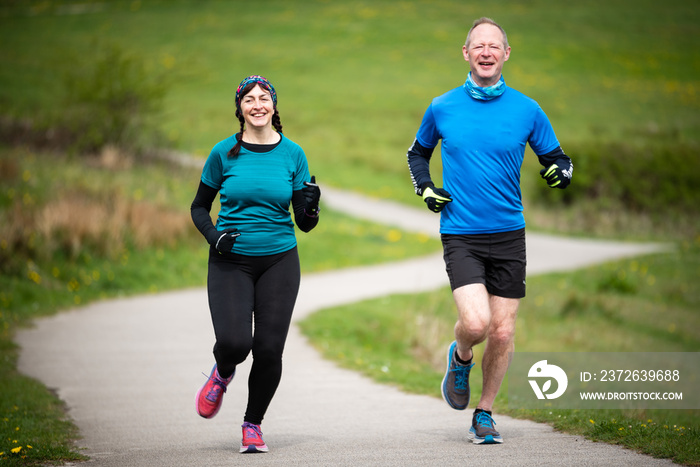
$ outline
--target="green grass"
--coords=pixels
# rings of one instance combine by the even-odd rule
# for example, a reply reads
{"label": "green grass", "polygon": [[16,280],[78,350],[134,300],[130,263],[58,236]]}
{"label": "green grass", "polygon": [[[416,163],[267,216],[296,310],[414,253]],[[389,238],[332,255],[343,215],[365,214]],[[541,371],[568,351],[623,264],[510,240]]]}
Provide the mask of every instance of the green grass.
{"label": "green grass", "polygon": [[[528,279],[528,297],[523,300],[519,312],[516,333],[516,351],[527,352],[700,352],[700,290],[695,286],[700,278],[700,241],[679,244],[677,251],[614,262],[574,272],[536,276]],[[444,351],[452,340],[456,310],[448,287],[434,292],[414,295],[397,295],[319,311],[302,322],[301,328],[323,355],[345,367],[361,372],[380,382],[395,385],[405,391],[440,397],[440,386],[444,371]],[[692,465],[700,465],[700,411],[649,410],[645,411],[581,410],[521,410],[507,407],[507,381],[496,400],[495,412],[549,423],[561,430],[583,435],[592,439],[620,444],[653,455]],[[481,391],[481,373],[478,366],[471,379],[472,404],[478,401]],[[483,345],[474,348],[476,362],[480,362],[483,350]]]}
{"label": "green grass", "polygon": [[[234,89],[243,77],[256,72],[268,76],[278,90],[280,111],[286,134],[304,147],[320,182],[414,203],[404,157],[431,98],[463,83],[467,69],[460,50],[472,19],[488,15],[505,25],[513,51],[504,71],[508,84],[537,99],[550,118],[565,150],[574,142],[633,139],[638,135],[672,132],[682,141],[698,141],[700,123],[699,81],[700,10],[691,2],[616,1],[554,2],[546,0],[493,2],[485,5],[459,1],[306,1],[225,2],[213,1],[120,1],[102,2],[83,14],[68,14],[70,1],[31,1],[0,6],[0,61],[0,113],[35,118],[40,114],[60,112],[62,91],[59,79],[70,57],[93,57],[101,44],[115,43],[144,56],[154,73],[167,72],[171,85],[162,122],[170,141],[183,151],[205,156],[214,144],[239,128],[233,114]],[[529,167],[525,176],[537,178],[537,172]]]}
{"label": "green grass", "polygon": [[592,410],[507,410],[502,412],[517,418],[523,418],[550,424],[556,429],[567,433],[584,436],[589,439],[622,446],[658,458],[672,459],[677,464],[696,466],[700,464],[700,426],[698,422],[700,415],[698,411],[659,410],[649,411]]}
{"label": "green grass", "polygon": [[14,368],[14,360],[6,357],[14,353],[14,349],[8,349],[8,341],[3,338],[0,342],[2,358],[0,365],[0,390],[3,396],[0,400],[0,458],[5,465],[44,465],[48,462],[82,460],[88,459],[75,451],[73,440],[80,435],[74,424],[66,418],[64,405],[56,396],[48,391],[46,387],[34,380],[18,374]]}
{"label": "green grass", "polygon": [[[238,129],[233,110],[234,90],[242,78],[255,72],[269,77],[277,89],[284,133],[304,148],[318,182],[421,206],[410,185],[405,155],[430,99],[464,82],[467,69],[460,49],[473,18],[490,15],[506,28],[513,51],[503,73],[509,85],[535,98],[547,113],[565,150],[574,158],[593,142],[634,143],[665,139],[692,146],[700,141],[700,59],[700,9],[686,0],[553,2],[511,0],[478,4],[454,0],[244,1],[118,1],[31,0],[0,3],[0,116],[41,123],[60,120],[65,101],[62,79],[75,61],[93,58],[110,43],[142,56],[153,75],[166,73],[170,85],[161,122],[169,145],[204,158],[214,144]],[[137,171],[86,166],[81,160],[58,157],[55,165],[30,150],[0,151],[0,227],[13,224],[12,243],[0,244],[0,259],[10,272],[0,278],[0,326],[3,368],[3,396],[31,384],[16,374],[12,331],[33,318],[90,301],[125,294],[146,293],[203,283],[206,254],[186,215],[199,174],[157,164],[139,164]],[[587,345],[576,333],[583,314],[592,313],[591,322],[613,329],[636,313],[611,317],[611,306],[642,296],[634,302],[648,319],[652,302],[677,317],[675,335],[654,328],[655,321],[634,321],[630,331],[647,342],[685,346],[697,341],[684,319],[695,319],[677,299],[689,294],[678,281],[666,285],[668,294],[653,298],[643,294],[698,262],[695,250],[666,264],[654,284],[632,284],[636,293],[588,296],[578,289],[588,281],[627,289],[631,272],[620,286],[616,270],[589,270],[590,279],[569,275],[538,278],[540,294],[530,280],[531,307],[542,297],[572,312],[552,330],[568,337],[567,348]],[[420,345],[394,343],[391,352],[378,351],[377,344],[364,339],[344,352],[344,361],[358,361],[389,383],[397,366],[415,364],[401,384],[409,390],[434,392],[435,361],[452,329],[451,299],[446,291],[425,296],[391,297],[378,301],[393,310],[413,309],[383,333],[412,322],[414,327],[404,332]],[[683,240],[695,228],[696,210],[684,214],[682,225],[651,213],[627,213],[622,205],[604,211],[597,199],[573,207],[535,203],[529,198],[539,180],[537,159],[528,152],[522,178],[529,227],[587,235]],[[303,271],[322,270],[436,250],[434,241],[357,221],[324,209],[324,220],[312,234],[299,236]],[[34,408],[15,406],[4,396],[0,403],[0,450],[9,466],[75,459],[69,439],[77,433],[64,420],[57,400],[45,390]],[[154,205],[175,232],[178,248],[156,232],[128,229],[68,231],[47,239],[22,226],[41,208],[77,198],[92,200],[84,210],[101,206],[149,213]],[[605,439],[606,433],[591,430],[585,417],[564,416],[576,422],[562,428]],[[357,313],[366,318],[372,331],[395,317],[382,315],[380,307]],[[31,434],[32,414],[45,415],[49,434]],[[537,326],[520,321],[519,338],[540,332]],[[433,161],[433,178],[439,183],[440,163]],[[20,444],[26,448],[17,455],[7,453]],[[434,320],[430,310],[442,310],[443,317]],[[51,455],[48,446],[62,445]],[[556,308],[538,311],[556,315]],[[366,345],[372,352],[356,353]]]}

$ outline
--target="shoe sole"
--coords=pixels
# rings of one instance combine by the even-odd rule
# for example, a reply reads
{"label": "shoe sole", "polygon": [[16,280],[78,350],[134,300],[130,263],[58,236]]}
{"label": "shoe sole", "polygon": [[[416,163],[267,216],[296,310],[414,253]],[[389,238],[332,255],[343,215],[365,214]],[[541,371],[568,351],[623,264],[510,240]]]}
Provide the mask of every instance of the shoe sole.
{"label": "shoe sole", "polygon": [[456,349],[456,341],[448,347],[447,358],[447,369],[441,385],[441,391],[443,398],[448,404],[451,407],[456,410],[465,410],[468,406],[469,400],[466,405],[462,407],[454,406],[450,401],[446,394],[446,386],[450,371],[452,357],[453,351],[452,353],[453,345]]}
{"label": "shoe sole", "polygon": [[241,445],[239,452],[242,453],[266,453],[270,450],[269,449],[266,445],[261,446],[257,446],[253,445],[245,446]]}
{"label": "shoe sole", "polygon": [[468,437],[472,442],[474,444],[502,444],[503,442],[502,437],[495,437],[491,435],[488,435],[482,438],[476,437],[475,433],[471,429],[468,433]]}

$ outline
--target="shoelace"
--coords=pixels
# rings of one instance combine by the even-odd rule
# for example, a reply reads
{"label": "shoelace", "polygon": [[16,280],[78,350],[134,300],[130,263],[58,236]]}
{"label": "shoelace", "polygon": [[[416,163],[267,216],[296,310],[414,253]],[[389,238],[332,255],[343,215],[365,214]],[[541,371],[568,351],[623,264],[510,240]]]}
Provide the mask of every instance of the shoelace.
{"label": "shoelace", "polygon": [[469,375],[471,368],[476,364],[472,363],[471,365],[457,365],[455,368],[450,370],[451,372],[455,372],[455,388],[461,390],[466,390],[468,386],[468,381]]}
{"label": "shoelace", "polygon": [[477,425],[486,426],[490,428],[494,428],[495,422],[490,415],[486,412],[480,412],[476,414],[476,419]]}
{"label": "shoelace", "polygon": [[258,438],[262,441],[262,433],[260,428],[256,425],[248,423],[247,422],[244,426],[246,433],[246,438]]}
{"label": "shoelace", "polygon": [[213,386],[207,394],[206,398],[212,401],[217,398],[222,389],[225,394],[227,390],[227,383],[216,376],[212,378],[204,373],[201,373],[208,379],[213,382]]}

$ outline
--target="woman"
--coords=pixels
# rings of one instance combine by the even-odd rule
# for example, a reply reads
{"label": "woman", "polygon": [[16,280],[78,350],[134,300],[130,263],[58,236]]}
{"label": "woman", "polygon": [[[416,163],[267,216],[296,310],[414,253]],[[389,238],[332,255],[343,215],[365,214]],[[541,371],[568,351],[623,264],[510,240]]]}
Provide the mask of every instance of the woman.
{"label": "woman", "polygon": [[[205,163],[197,193],[191,207],[192,221],[210,244],[208,271],[208,297],[216,341],[213,352],[216,362],[207,381],[195,396],[197,413],[207,419],[218,414],[227,386],[233,378],[237,367],[252,351],[253,361],[248,383],[249,389],[240,452],[267,452],[268,448],[263,440],[260,425],[281,378],[283,351],[300,282],[300,269],[294,229],[289,209],[291,203],[296,224],[301,231],[308,232],[318,224],[320,190],[309,173],[306,157],[301,147],[283,136],[275,89],[265,77],[254,75],[243,79],[236,92],[236,114],[240,123],[240,132],[216,144]],[[218,191],[220,195],[221,208],[215,227],[209,213]]]}

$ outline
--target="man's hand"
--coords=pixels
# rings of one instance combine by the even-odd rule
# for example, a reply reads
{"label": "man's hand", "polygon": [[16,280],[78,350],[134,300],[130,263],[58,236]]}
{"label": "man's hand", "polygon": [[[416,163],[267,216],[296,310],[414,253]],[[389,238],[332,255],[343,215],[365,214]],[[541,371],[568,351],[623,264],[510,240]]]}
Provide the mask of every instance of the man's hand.
{"label": "man's hand", "polygon": [[544,178],[550,188],[559,188],[564,189],[570,184],[573,168],[571,168],[564,170],[556,163],[540,171],[540,175]]}
{"label": "man's hand", "polygon": [[232,250],[235,243],[237,237],[241,235],[236,228],[227,228],[222,232],[217,241],[215,245],[215,249],[220,253],[230,253]]}
{"label": "man's hand", "polygon": [[434,212],[438,213],[442,211],[446,204],[452,201],[451,195],[447,191],[442,188],[437,188],[433,186],[427,186],[423,191],[423,199],[426,203],[429,209]]}

